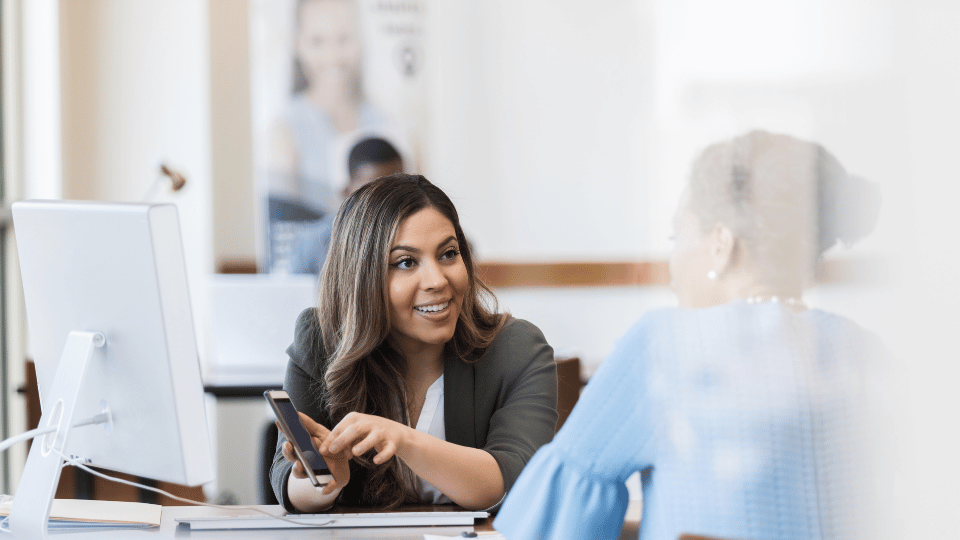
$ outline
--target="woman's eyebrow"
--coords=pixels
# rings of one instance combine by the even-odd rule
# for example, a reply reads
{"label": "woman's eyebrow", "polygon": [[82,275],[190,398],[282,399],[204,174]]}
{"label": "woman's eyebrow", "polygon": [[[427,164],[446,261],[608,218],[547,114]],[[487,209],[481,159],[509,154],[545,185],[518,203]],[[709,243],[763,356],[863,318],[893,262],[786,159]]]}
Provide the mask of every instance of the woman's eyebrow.
{"label": "woman's eyebrow", "polygon": [[437,245],[441,246],[445,246],[445,245],[450,243],[451,242],[456,242],[457,238],[456,237],[452,235],[446,239],[439,244]]}
{"label": "woman's eyebrow", "polygon": [[[421,250],[417,248],[403,245],[398,245],[391,248],[390,252],[399,251],[406,251],[414,253],[421,253]],[[438,244],[441,247],[446,245],[457,240],[456,236],[452,235]]]}

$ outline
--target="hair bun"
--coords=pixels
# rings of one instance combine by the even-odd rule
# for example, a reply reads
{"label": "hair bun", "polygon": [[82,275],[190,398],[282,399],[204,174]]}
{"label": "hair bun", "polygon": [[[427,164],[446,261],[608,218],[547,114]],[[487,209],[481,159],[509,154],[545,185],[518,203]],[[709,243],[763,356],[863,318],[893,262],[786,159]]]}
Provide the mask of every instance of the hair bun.
{"label": "hair bun", "polygon": [[842,169],[836,170],[839,165],[834,159],[834,163],[820,169],[819,245],[821,253],[835,245],[838,241],[848,247],[868,235],[874,228],[878,219],[882,197],[879,184],[855,175],[847,175]]}

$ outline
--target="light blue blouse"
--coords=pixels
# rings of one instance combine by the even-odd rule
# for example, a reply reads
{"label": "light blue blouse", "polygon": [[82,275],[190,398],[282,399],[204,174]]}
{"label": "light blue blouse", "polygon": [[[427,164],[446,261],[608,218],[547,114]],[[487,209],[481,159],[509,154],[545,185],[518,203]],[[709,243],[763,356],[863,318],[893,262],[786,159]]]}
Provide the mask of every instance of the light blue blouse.
{"label": "light blue blouse", "polygon": [[640,470],[644,504],[639,538],[675,540],[682,532],[741,539],[794,539],[843,538],[856,521],[854,492],[856,457],[861,451],[858,425],[862,372],[874,356],[886,354],[878,339],[847,319],[814,309],[797,314],[780,303],[755,305],[737,302],[705,309],[666,309],[648,313],[633,326],[593,377],[560,433],[534,456],[507,497],[494,525],[510,540],[541,539],[617,539],[629,498],[625,482],[633,472]]}

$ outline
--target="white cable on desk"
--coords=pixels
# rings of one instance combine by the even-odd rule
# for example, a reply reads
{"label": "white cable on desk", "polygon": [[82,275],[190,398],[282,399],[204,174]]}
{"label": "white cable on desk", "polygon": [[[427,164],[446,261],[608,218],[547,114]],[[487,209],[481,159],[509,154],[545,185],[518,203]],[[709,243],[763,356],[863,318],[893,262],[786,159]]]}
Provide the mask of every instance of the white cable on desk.
{"label": "white cable on desk", "polygon": [[[159,489],[103,474],[88,467],[82,463],[82,458],[69,457],[54,448],[57,453],[64,459],[66,465],[72,465],[98,477],[118,483],[124,484],[158,493],[178,501],[191,504],[229,510],[248,509],[282,521],[301,526],[320,527],[336,523],[334,519],[320,524],[297,521],[250,506],[226,506],[200,502],[180,497]],[[15,444],[57,431],[58,426],[49,426],[42,428],[37,428],[4,440],[0,445],[0,453]],[[104,423],[109,421],[109,413],[101,413],[92,417],[76,422],[73,427]],[[9,532],[7,517],[0,521],[0,532]]]}
{"label": "white cable on desk", "polygon": [[160,489],[113,477],[103,474],[88,467],[81,462],[81,458],[71,458],[56,450],[64,458],[65,464],[75,466],[91,474],[110,481],[144,489],[166,496],[178,501],[190,504],[228,510],[244,509],[254,511],[279,520],[301,526],[315,528],[333,524],[337,521],[332,519],[326,522],[320,523],[310,523],[291,519],[252,506],[234,505],[229,506],[212,504],[193,500],[180,497]]}
{"label": "white cable on desk", "polygon": [[[9,438],[0,443],[0,452],[4,451],[17,443],[22,442],[50,433],[54,432],[60,427],[55,425],[42,428],[37,428]],[[93,424],[98,424],[105,423],[110,421],[110,417],[108,412],[103,412],[83,420],[77,422],[71,427],[78,427]],[[9,523],[9,516],[5,516],[0,522],[0,532],[6,533],[10,534]],[[4,495],[5,498],[9,496]]]}

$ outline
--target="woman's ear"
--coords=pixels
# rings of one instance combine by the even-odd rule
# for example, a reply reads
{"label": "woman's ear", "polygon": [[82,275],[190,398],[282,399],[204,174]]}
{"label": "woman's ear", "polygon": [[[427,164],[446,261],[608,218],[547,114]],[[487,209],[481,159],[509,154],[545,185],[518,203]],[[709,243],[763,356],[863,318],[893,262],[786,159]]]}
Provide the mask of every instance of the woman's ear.
{"label": "woman's ear", "polygon": [[721,276],[728,270],[736,265],[736,254],[737,242],[735,237],[731,230],[719,223],[714,226],[709,235],[709,253],[714,271]]}

